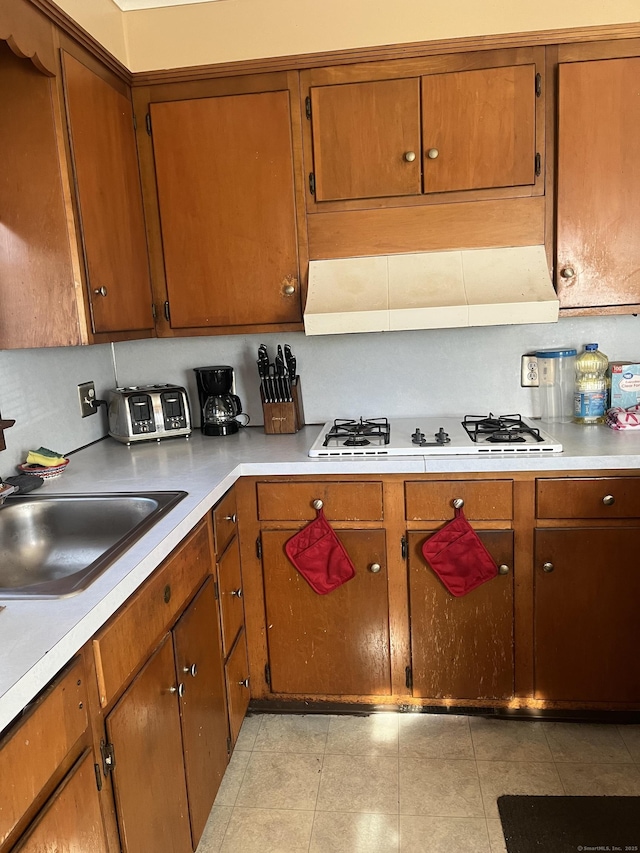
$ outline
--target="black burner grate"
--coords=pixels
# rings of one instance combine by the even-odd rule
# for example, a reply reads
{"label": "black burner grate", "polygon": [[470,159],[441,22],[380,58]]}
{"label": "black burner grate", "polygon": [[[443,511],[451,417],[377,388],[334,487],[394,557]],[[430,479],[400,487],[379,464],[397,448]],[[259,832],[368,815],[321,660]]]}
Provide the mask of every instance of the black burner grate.
{"label": "black burner grate", "polygon": [[387,445],[390,441],[390,424],[387,418],[379,418],[365,419],[361,418],[358,420],[336,419],[328,433],[326,433],[323,444],[324,448],[331,443],[352,447],[366,446],[372,443],[378,445],[383,444]]}
{"label": "black burner grate", "polygon": [[465,416],[462,422],[463,427],[473,442],[484,441],[494,443],[519,443],[531,441],[543,442],[540,431],[524,422],[520,414],[515,414],[495,416],[490,412],[488,416]]}

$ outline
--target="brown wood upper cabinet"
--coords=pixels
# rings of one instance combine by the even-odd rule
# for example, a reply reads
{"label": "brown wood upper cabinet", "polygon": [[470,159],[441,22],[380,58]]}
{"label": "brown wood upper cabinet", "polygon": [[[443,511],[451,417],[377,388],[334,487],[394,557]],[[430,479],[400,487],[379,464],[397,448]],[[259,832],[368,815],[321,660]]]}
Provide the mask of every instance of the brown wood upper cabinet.
{"label": "brown wood upper cabinet", "polygon": [[166,324],[160,326],[159,334],[173,335],[173,330],[219,328],[227,332],[249,327],[300,323],[301,313],[290,98],[288,90],[283,90],[153,102],[150,111],[166,291]]}
{"label": "brown wood upper cabinet", "polygon": [[416,61],[376,63],[372,69],[361,66],[362,80],[354,80],[354,67],[303,73],[303,88],[310,125],[306,153],[312,155],[310,199],[321,202],[533,186],[536,180],[536,93],[542,90],[537,64],[514,52],[456,57]]}
{"label": "brown wood upper cabinet", "polygon": [[81,289],[76,287],[77,259],[73,252],[67,218],[68,185],[59,143],[61,136],[61,117],[56,101],[55,78],[45,75],[32,61],[15,55],[8,43],[0,40],[0,99],[2,103],[2,119],[0,123],[0,149],[2,153],[2,178],[0,182],[0,305],[0,349],[76,345],[87,342]]}
{"label": "brown wood upper cabinet", "polygon": [[153,329],[152,300],[141,189],[133,120],[133,111],[128,89],[121,81],[103,76],[63,50],[62,59],[66,107],[85,261],[92,327],[95,333]]}
{"label": "brown wood upper cabinet", "polygon": [[609,308],[618,312],[637,312],[640,301],[640,206],[638,202],[640,189],[640,56],[574,62],[560,62],[559,69],[557,226],[557,288],[561,307],[569,309]]}

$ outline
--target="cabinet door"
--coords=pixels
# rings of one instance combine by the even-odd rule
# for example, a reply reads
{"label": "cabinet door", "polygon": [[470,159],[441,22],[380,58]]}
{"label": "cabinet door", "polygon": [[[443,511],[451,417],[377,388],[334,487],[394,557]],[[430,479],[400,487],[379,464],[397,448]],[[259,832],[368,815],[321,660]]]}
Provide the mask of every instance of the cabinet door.
{"label": "cabinet door", "polygon": [[514,686],[513,635],[513,531],[479,531],[479,536],[498,565],[509,566],[508,573],[496,577],[461,597],[453,597],[423,559],[421,548],[427,534],[415,532],[409,534],[409,575],[413,696],[420,697],[466,699],[504,699],[513,695]]}
{"label": "cabinet door", "polygon": [[76,345],[85,342],[81,333],[76,296],[65,201],[57,139],[58,129],[54,107],[53,81],[35,68],[30,60],[18,58],[4,41],[0,41],[0,100],[2,104],[2,117],[0,121],[0,150],[2,154],[2,175],[0,182],[0,348]]}
{"label": "cabinet door", "polygon": [[424,156],[424,192],[440,192],[529,185],[535,183],[535,66],[531,64],[424,76],[422,80],[422,113]]}
{"label": "cabinet door", "polygon": [[15,853],[42,853],[53,850],[57,853],[107,853],[109,849],[101,813],[92,752],[87,749],[83,755],[54,794],[24,841],[15,849]]}
{"label": "cabinet door", "polygon": [[250,698],[250,690],[249,671],[245,632],[243,630],[238,637],[229,657],[225,668],[231,741],[235,744],[243,721],[246,714]]}
{"label": "cabinet door", "polygon": [[218,562],[218,578],[220,602],[220,611],[222,627],[223,651],[226,657],[229,653],[240,629],[244,624],[244,609],[239,544],[237,539],[231,543]]}
{"label": "cabinet door", "polygon": [[94,332],[104,332],[149,329],[153,328],[152,301],[141,190],[131,102],[126,96],[72,56],[63,52],[65,96],[88,282]]}
{"label": "cabinet door", "polygon": [[640,573],[637,568],[640,545],[640,527],[624,528],[537,529],[535,535],[534,598],[535,662],[535,698],[549,700],[575,700],[613,702],[640,702],[640,621],[637,616],[640,597]]}
{"label": "cabinet door", "polygon": [[558,292],[561,307],[588,307],[640,304],[640,204],[640,87],[640,57],[560,64],[559,72],[557,227],[557,248]]}
{"label": "cabinet door", "polygon": [[116,765],[113,774],[117,816],[124,853],[145,853],[156,850],[165,853],[189,853],[192,849],[183,758],[183,752],[173,649],[170,635],[166,635],[162,643],[107,717],[106,722],[108,736],[115,749]]}
{"label": "cabinet door", "polygon": [[177,679],[185,685],[180,707],[187,789],[194,850],[202,834],[228,761],[227,743],[228,733],[227,710],[219,626],[213,579],[210,578],[179,620],[173,631]]}
{"label": "cabinet door", "polygon": [[[388,695],[390,691],[390,661],[387,574],[385,566],[385,533],[381,530],[342,530],[337,533],[355,566],[355,577],[327,595],[318,595],[291,564],[284,551],[284,544],[296,531],[263,531],[262,536],[263,566],[266,605],[267,635],[272,692],[314,695]],[[383,567],[377,573],[369,569],[373,563]]]}
{"label": "cabinet door", "polygon": [[420,78],[411,78],[315,87],[311,89],[314,166],[317,201],[417,194],[421,191],[420,135]]}
{"label": "cabinet door", "polygon": [[[154,152],[166,276],[172,328],[248,325],[297,322],[301,320],[299,286],[289,96],[287,90],[151,104]],[[292,294],[285,291],[292,285],[296,288]]]}

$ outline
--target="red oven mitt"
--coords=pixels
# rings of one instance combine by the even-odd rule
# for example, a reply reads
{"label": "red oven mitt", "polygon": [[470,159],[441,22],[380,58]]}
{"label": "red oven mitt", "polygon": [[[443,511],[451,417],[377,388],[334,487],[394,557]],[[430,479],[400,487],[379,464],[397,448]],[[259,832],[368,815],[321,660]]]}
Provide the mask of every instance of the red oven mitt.
{"label": "red oven mitt", "polygon": [[422,552],[426,561],[452,595],[458,597],[463,596],[483,583],[497,576],[497,565],[476,533],[469,524],[461,509],[455,508],[455,518],[427,539],[422,546]]}
{"label": "red oven mitt", "polygon": [[285,552],[292,563],[316,593],[324,596],[355,576],[355,569],[344,547],[327,521],[322,508],[317,511],[317,517],[285,543]]}

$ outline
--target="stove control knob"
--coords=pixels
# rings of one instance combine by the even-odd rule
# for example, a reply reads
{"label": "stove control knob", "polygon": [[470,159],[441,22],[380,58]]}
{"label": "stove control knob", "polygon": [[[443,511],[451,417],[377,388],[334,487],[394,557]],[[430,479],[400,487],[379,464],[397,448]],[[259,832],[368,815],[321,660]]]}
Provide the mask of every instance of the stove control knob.
{"label": "stove control knob", "polygon": [[445,444],[450,442],[450,439],[448,433],[446,433],[442,427],[440,427],[438,433],[435,434],[435,440],[440,444]]}
{"label": "stove control knob", "polygon": [[419,445],[423,445],[425,442],[425,436],[423,432],[417,427],[415,431],[412,435],[412,443]]}
{"label": "stove control knob", "polygon": [[464,504],[464,499],[460,498],[455,498],[452,502],[453,507],[457,509],[463,508]]}

